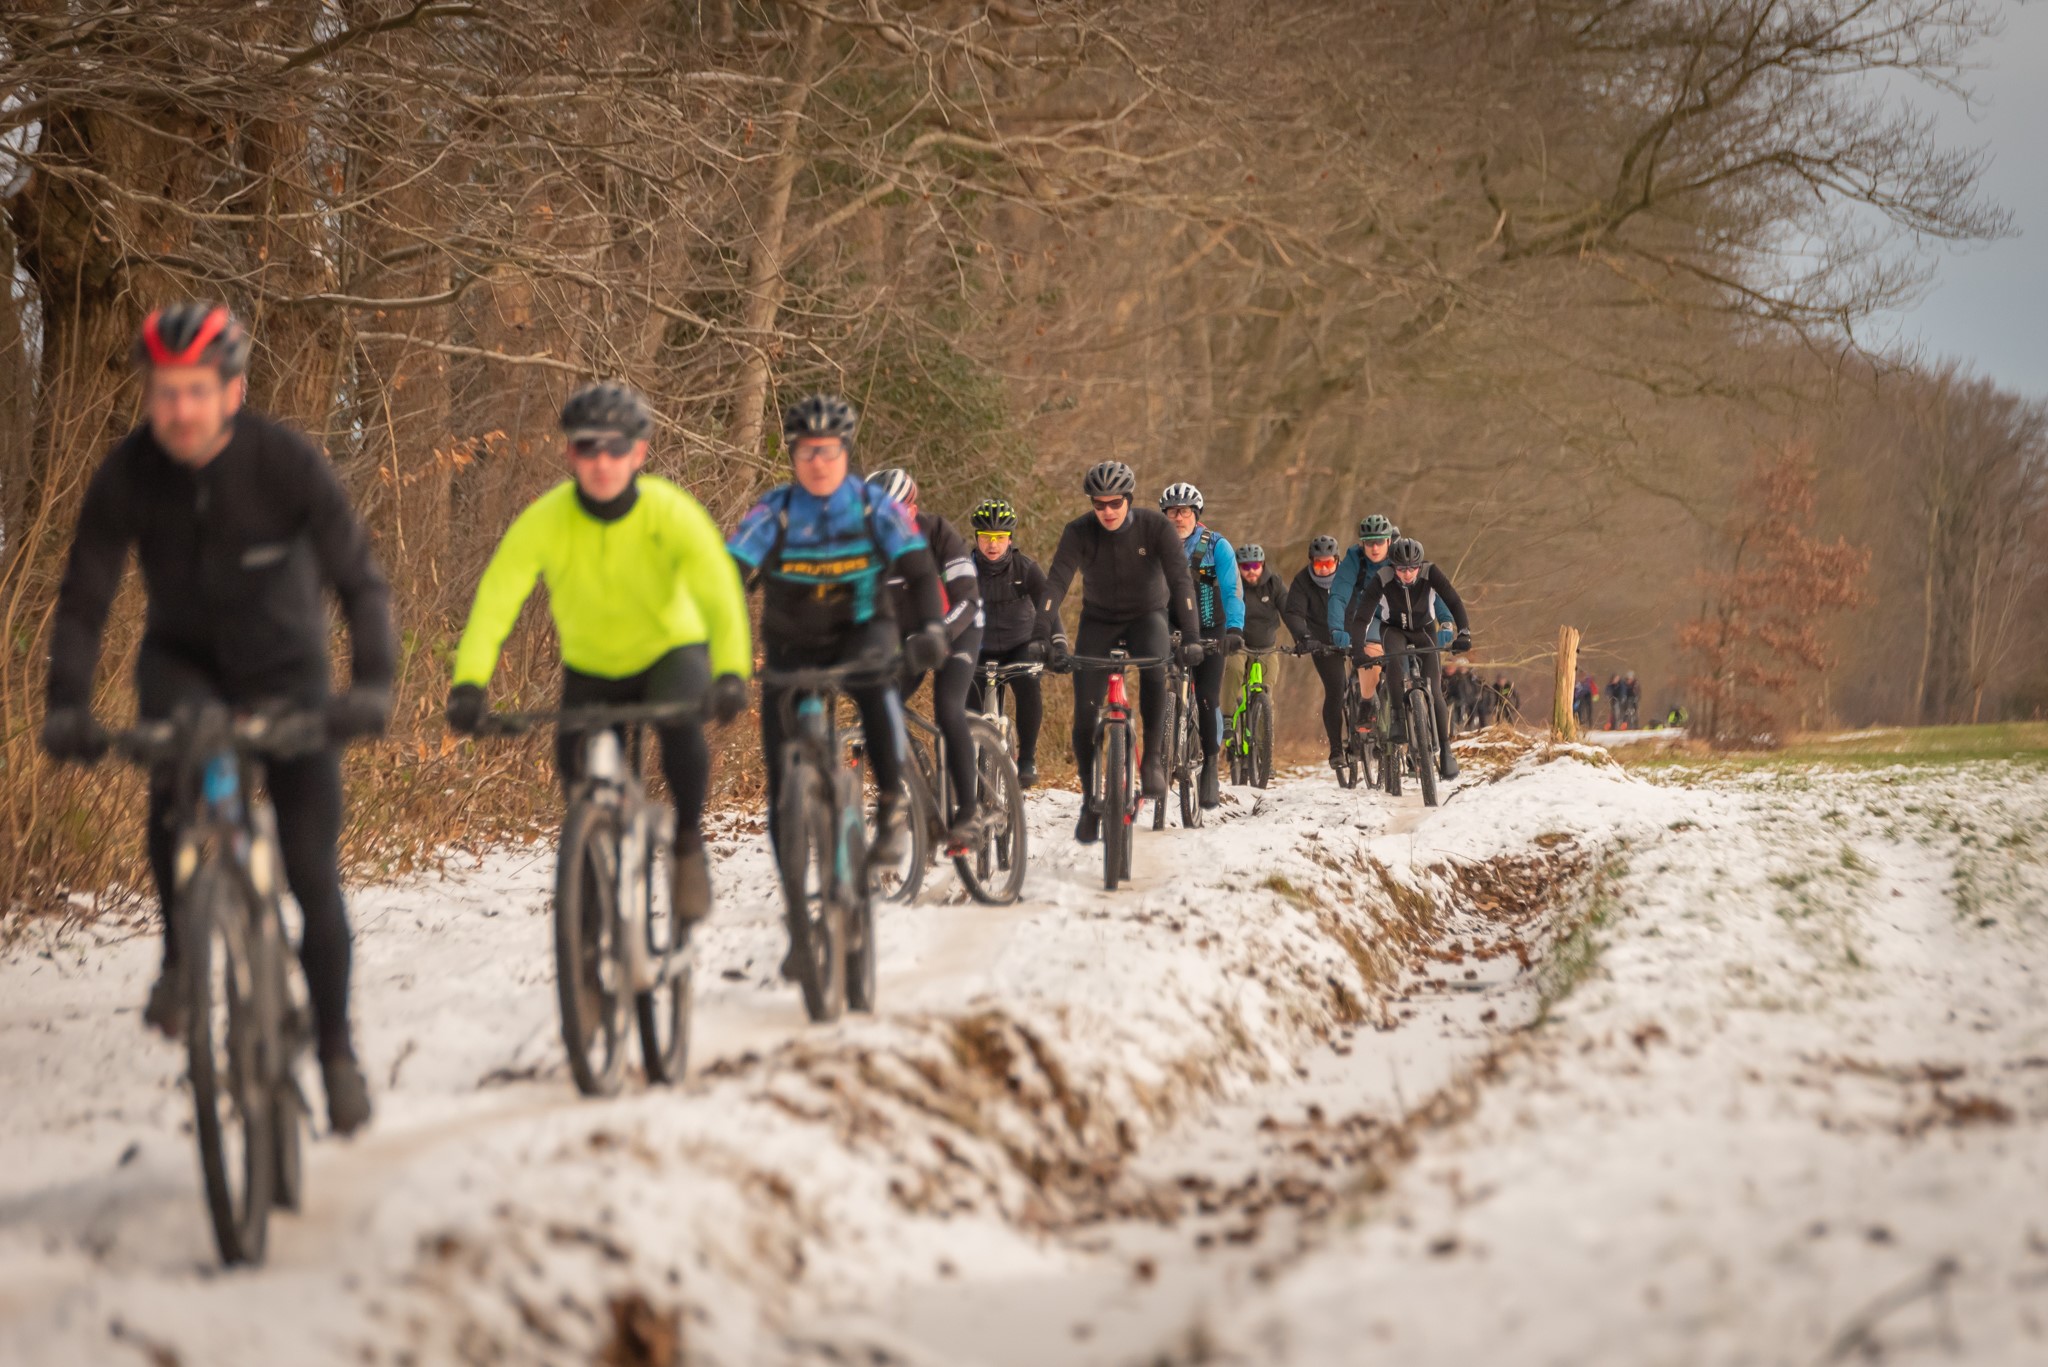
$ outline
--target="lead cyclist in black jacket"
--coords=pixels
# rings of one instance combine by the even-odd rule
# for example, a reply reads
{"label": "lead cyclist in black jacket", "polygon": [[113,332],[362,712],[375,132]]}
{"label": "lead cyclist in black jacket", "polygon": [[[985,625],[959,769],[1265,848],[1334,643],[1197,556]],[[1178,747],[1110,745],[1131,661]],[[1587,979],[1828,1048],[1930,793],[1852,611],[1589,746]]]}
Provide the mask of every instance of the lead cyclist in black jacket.
{"label": "lead cyclist in black jacket", "polygon": [[[146,422],[115,445],[88,485],[60,590],[52,638],[43,744],[57,758],[97,760],[109,743],[89,709],[103,627],[132,546],[137,548],[148,603],[135,676],[140,716],[159,721],[186,707],[218,700],[240,711],[277,704],[325,710],[333,741],[384,730],[395,664],[389,593],[364,529],[325,456],[301,434],[243,407],[250,338],[225,305],[184,303],[150,313],[135,344],[134,360],[143,377]],[[343,813],[340,755],[331,749],[264,765],[288,886],[303,910],[301,957],[308,984],[332,1129],[347,1135],[370,1118],[370,1096],[355,1057],[348,1014],[351,938],[336,857]],[[165,916],[164,967],[145,1008],[144,1022],[173,1038],[184,1033],[184,1000],[177,981],[179,950],[168,908],[174,889],[171,773],[150,775],[147,844],[152,875]],[[342,698],[330,698],[329,624],[322,590],[333,590],[348,620],[354,681]]]}
{"label": "lead cyclist in black jacket", "polygon": [[[1054,556],[1041,609],[1051,632],[1051,660],[1058,666],[1070,652],[1100,657],[1121,646],[1137,658],[1166,656],[1170,648],[1168,612],[1181,634],[1183,663],[1197,665],[1205,655],[1192,574],[1180,536],[1162,512],[1133,506],[1136,478],[1127,464],[1111,461],[1092,466],[1083,481],[1094,510],[1066,525]],[[1139,701],[1143,734],[1142,792],[1150,798],[1165,794],[1165,780],[1159,742],[1165,689],[1163,666],[1140,670]],[[1095,722],[1109,683],[1106,670],[1085,667],[1076,682],[1072,743],[1084,791],[1092,776]],[[1060,626],[1059,610],[1076,572],[1084,576],[1083,608],[1074,647]],[[1100,818],[1084,802],[1075,837],[1085,843],[1098,837]]]}

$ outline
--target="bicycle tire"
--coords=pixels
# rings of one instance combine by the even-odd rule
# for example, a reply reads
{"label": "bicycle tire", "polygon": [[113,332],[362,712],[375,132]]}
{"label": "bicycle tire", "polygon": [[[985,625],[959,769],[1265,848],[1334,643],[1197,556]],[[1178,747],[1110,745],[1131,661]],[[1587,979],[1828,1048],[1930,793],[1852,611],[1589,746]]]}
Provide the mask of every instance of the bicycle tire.
{"label": "bicycle tire", "polygon": [[1380,751],[1383,785],[1389,795],[1397,798],[1402,796],[1402,754],[1400,744],[1395,741],[1392,720],[1389,711],[1392,701],[1391,697],[1385,700],[1388,705],[1381,708],[1379,726],[1386,728]]}
{"label": "bicycle tire", "polygon": [[621,963],[623,951],[616,899],[619,841],[615,812],[581,799],[571,801],[558,855],[554,921],[556,982],[562,1039],[574,1082],[584,1096],[616,1095],[623,1079],[630,998]]}
{"label": "bicycle tire", "polygon": [[[907,841],[903,862],[896,867],[871,872],[871,888],[885,901],[900,904],[912,903],[922,890],[933,856],[932,823],[935,819],[936,805],[927,768],[927,748],[911,739],[902,766],[907,808],[904,814]],[[863,760],[859,766],[866,785],[854,793],[858,801],[866,789],[873,789],[879,802],[879,792]],[[869,830],[876,829],[875,808],[861,804],[867,813]]]}
{"label": "bicycle tire", "polygon": [[974,848],[954,860],[963,885],[974,899],[987,905],[1005,905],[1015,902],[1020,895],[1026,867],[1028,836],[1023,793],[1017,770],[995,726],[979,718],[970,718],[969,730],[975,741],[977,782],[976,809],[982,824]]}
{"label": "bicycle tire", "polygon": [[1179,720],[1180,699],[1176,690],[1169,688],[1164,696],[1163,705],[1164,713],[1159,730],[1164,753],[1161,758],[1160,770],[1165,787],[1154,801],[1153,830],[1164,830],[1174,780],[1180,766],[1181,734]]}
{"label": "bicycle tire", "polygon": [[1433,707],[1427,688],[1411,690],[1408,709],[1410,720],[1410,745],[1425,806],[1434,807],[1438,805],[1435,720]]}
{"label": "bicycle tire", "polygon": [[239,913],[233,877],[217,858],[205,860],[177,894],[186,989],[188,1073],[194,1100],[196,1137],[209,1212],[220,1257],[226,1265],[261,1263],[266,1248],[268,1216],[273,1202],[277,1154],[271,1129],[276,1105],[269,1078],[262,1076],[260,1042],[267,1033],[274,1044],[277,1021],[275,1004],[266,1012],[267,983],[273,976],[252,960],[247,918]]}
{"label": "bicycle tire", "polygon": [[[807,1014],[813,1022],[826,1023],[840,1018],[846,1000],[844,908],[835,891],[835,868],[845,853],[837,848],[828,782],[799,751],[788,758],[777,810],[778,858],[793,959]],[[850,865],[840,873],[856,874]]]}
{"label": "bicycle tire", "polygon": [[1250,740],[1249,768],[1251,786],[1259,790],[1268,789],[1272,778],[1272,708],[1266,694],[1261,691],[1253,695],[1248,713]]}
{"label": "bicycle tire", "polygon": [[[666,917],[656,914],[672,883],[656,848],[650,848],[644,865],[646,914],[642,929],[651,963],[665,964],[667,976],[653,987],[635,995],[635,1009],[643,1065],[650,1085],[681,1083],[687,1071],[694,992],[694,953],[690,929],[676,920],[673,906],[668,907]],[[667,849],[669,844],[650,831],[650,845]]]}
{"label": "bicycle tire", "polygon": [[872,1013],[877,995],[878,949],[875,924],[872,876],[865,871],[868,847],[865,827],[859,816],[859,792],[854,775],[842,771],[835,779],[839,786],[837,810],[842,813],[840,831],[849,877],[836,886],[842,921],[846,1008],[861,1013]]}
{"label": "bicycle tire", "polygon": [[1203,812],[1199,800],[1198,777],[1200,770],[1196,757],[1202,753],[1199,721],[1193,709],[1182,710],[1182,728],[1179,746],[1179,763],[1176,770],[1175,785],[1178,789],[1181,823],[1184,829],[1198,829],[1203,823]]}
{"label": "bicycle tire", "polygon": [[1135,840],[1136,818],[1140,804],[1136,788],[1137,779],[1136,762],[1137,733],[1130,723],[1125,722],[1122,745],[1124,760],[1125,787],[1120,799],[1125,813],[1124,832],[1119,849],[1119,870],[1122,881],[1129,882],[1132,876],[1133,854]]}
{"label": "bicycle tire", "polygon": [[1114,722],[1104,728],[1098,761],[1103,767],[1101,796],[1104,884],[1106,891],[1114,891],[1125,874],[1126,860],[1123,852],[1133,835],[1129,797],[1130,787],[1128,722]]}

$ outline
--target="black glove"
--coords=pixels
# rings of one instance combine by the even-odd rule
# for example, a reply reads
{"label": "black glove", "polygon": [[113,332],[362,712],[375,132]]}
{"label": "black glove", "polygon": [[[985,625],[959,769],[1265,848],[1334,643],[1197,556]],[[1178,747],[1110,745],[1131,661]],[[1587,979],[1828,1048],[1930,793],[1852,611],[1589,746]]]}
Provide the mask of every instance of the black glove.
{"label": "black glove", "polygon": [[1226,629],[1222,639],[1223,649],[1226,655],[1234,655],[1242,652],[1245,647],[1244,639],[1241,631],[1233,629]]}
{"label": "black glove", "polygon": [[87,706],[57,708],[48,713],[41,735],[41,744],[47,754],[60,761],[95,762],[104,756],[109,746],[108,733],[96,722]]}
{"label": "black glove", "polygon": [[1207,654],[1205,643],[1200,640],[1190,640],[1182,643],[1179,649],[1180,659],[1183,666],[1191,669],[1201,665]]}
{"label": "black glove", "polygon": [[1050,638],[1048,657],[1048,667],[1057,673],[1063,673],[1071,668],[1071,649],[1067,638],[1062,634],[1056,634]]}
{"label": "black glove", "polygon": [[451,730],[464,734],[473,734],[479,729],[486,714],[486,693],[483,687],[472,684],[458,684],[451,689],[445,708],[445,719]]}
{"label": "black glove", "polygon": [[1450,648],[1452,653],[1462,655],[1470,652],[1473,647],[1471,633],[1467,630],[1460,630],[1455,635]]}
{"label": "black glove", "polygon": [[720,675],[714,680],[709,697],[709,712],[714,721],[721,725],[729,724],[746,710],[751,700],[747,682],[737,674],[726,673]]}
{"label": "black glove", "polygon": [[329,702],[327,709],[327,724],[330,741],[339,742],[355,738],[380,736],[386,731],[392,707],[391,695],[388,689],[357,686]]}
{"label": "black glove", "polygon": [[1034,639],[1025,643],[1021,649],[1019,662],[1030,664],[1044,663],[1048,656],[1048,648],[1045,641]]}
{"label": "black glove", "polygon": [[950,643],[945,627],[939,623],[931,623],[910,634],[904,643],[904,660],[906,668],[913,674],[921,674],[935,670],[944,662],[949,650]]}

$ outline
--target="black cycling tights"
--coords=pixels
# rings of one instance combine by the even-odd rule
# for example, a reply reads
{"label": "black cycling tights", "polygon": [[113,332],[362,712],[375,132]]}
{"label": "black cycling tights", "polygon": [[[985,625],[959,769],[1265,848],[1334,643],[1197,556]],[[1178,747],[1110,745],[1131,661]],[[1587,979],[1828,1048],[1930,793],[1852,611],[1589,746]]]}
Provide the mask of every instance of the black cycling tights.
{"label": "black cycling tights", "polygon": [[1310,657],[1323,688],[1322,719],[1331,753],[1338,754],[1343,745],[1344,703],[1350,667],[1346,657],[1336,654],[1317,654]]}
{"label": "black cycling tights", "polygon": [[[954,818],[974,813],[977,779],[973,737],[967,715],[967,699],[975,678],[975,665],[982,633],[979,627],[970,628],[953,642],[953,647],[934,677],[933,721],[944,738],[948,772],[955,800]],[[913,698],[925,679],[922,674],[909,678],[902,692],[906,701]]]}
{"label": "black cycling tights", "polygon": [[[320,1059],[353,1057],[348,1011],[352,935],[340,886],[337,847],[342,824],[342,783],[338,752],[327,751],[264,765],[264,783],[275,813],[286,882],[304,917],[300,954],[314,1013]],[[168,719],[181,706],[223,701],[248,705],[255,700],[225,698],[204,669],[152,649],[138,659],[137,678],[140,716],[154,720]],[[178,960],[174,923],[168,912],[175,880],[175,773],[161,769],[152,774],[149,792],[147,844],[152,874],[165,915],[164,957],[167,969]]]}
{"label": "black cycling tights", "polygon": [[1227,662],[1221,639],[1205,636],[1207,651],[1202,662],[1191,671],[1199,717],[1201,745],[1205,759],[1216,756],[1220,747],[1221,725],[1221,697]]}
{"label": "black cycling tights", "polygon": [[[1138,658],[1164,657],[1169,649],[1169,632],[1164,613],[1153,613],[1129,621],[1102,621],[1083,615],[1074,641],[1074,654],[1103,657],[1119,645]],[[1108,671],[1097,668],[1081,668],[1076,673],[1072,745],[1084,791],[1091,777],[1094,754],[1094,726],[1108,687]],[[1140,670],[1138,691],[1144,755],[1157,755],[1165,692],[1164,665]]]}
{"label": "black cycling tights", "polygon": [[[1021,674],[1004,681],[1012,696],[1019,754],[1019,766],[1035,766],[1036,749],[1043,719],[1043,696],[1040,677],[1035,674]],[[983,651],[980,658],[982,663],[1012,664],[1025,662],[1028,658],[1043,659],[1043,650],[1033,651],[1036,641],[1026,641],[1002,651]],[[968,704],[977,711],[986,706],[977,672],[968,695]]]}
{"label": "black cycling tights", "polygon": [[[564,708],[667,702],[701,703],[708,694],[711,678],[707,647],[700,644],[673,649],[645,670],[620,679],[584,674],[565,666],[560,704]],[[685,853],[702,846],[701,824],[708,790],[710,755],[701,722],[656,727],[661,743],[662,771],[677,812],[677,848]],[[579,770],[587,735],[557,732],[555,752],[557,770],[566,791]],[[627,739],[620,728],[621,744]]]}

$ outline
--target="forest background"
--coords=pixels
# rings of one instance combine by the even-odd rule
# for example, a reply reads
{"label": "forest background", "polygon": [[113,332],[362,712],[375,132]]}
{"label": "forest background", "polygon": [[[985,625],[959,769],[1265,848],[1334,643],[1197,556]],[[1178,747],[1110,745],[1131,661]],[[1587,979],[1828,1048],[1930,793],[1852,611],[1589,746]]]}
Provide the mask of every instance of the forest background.
{"label": "forest background", "polygon": [[[510,517],[561,474],[553,414],[577,382],[616,375],[645,390],[661,415],[654,462],[729,522],[785,469],[773,415],[793,395],[841,388],[865,410],[860,463],[910,467],[931,506],[956,518],[991,493],[1020,505],[1023,547],[1045,557],[1096,459],[1129,460],[1146,490],[1185,478],[1206,490],[1209,523],[1293,576],[1309,538],[1385,510],[1451,571],[1477,617],[1480,670],[1514,675],[1530,715],[1543,715],[1558,625],[1581,627],[1589,673],[1640,672],[1646,710],[1723,695],[1720,741],[1753,742],[1805,727],[2040,716],[2048,692],[2048,414],[1952,361],[1873,348],[1870,328],[1925,287],[1931,246],[1998,239],[2011,222],[1977,192],[1982,162],[1895,87],[1958,93],[1997,22],[1979,0],[426,0],[12,0],[0,22],[0,564],[0,908],[137,879],[139,784],[50,767],[35,751],[50,613],[81,489],[107,446],[138,419],[127,345],[145,309],[173,297],[225,297],[253,327],[252,400],[322,440],[369,520],[396,591],[404,658],[393,738],[352,762],[351,851],[360,869],[403,870],[447,844],[550,827],[553,788],[538,747],[458,747],[439,722],[452,646],[481,566]],[[557,673],[539,600],[501,668],[496,696],[543,702]],[[125,717],[141,595],[132,582],[117,607],[102,671],[101,715]],[[721,783],[739,797],[757,784],[746,732],[729,735]],[[1802,563],[1840,580],[1809,596]]]}

